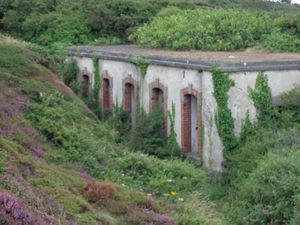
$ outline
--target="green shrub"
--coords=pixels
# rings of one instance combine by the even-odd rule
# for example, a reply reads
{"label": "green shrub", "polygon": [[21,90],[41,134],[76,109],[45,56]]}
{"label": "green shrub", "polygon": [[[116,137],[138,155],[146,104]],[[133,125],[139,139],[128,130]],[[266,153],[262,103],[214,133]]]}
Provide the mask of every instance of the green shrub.
{"label": "green shrub", "polygon": [[155,48],[162,47],[173,49],[190,49],[213,50],[236,50],[254,46],[264,33],[268,33],[272,28],[272,20],[266,14],[253,12],[222,9],[200,9],[196,10],[184,10],[176,15],[172,15],[167,17],[157,17],[153,19],[153,21],[143,27],[139,28],[134,34],[130,36],[130,40],[134,40],[141,45],[150,46]]}
{"label": "green shrub", "polygon": [[137,118],[136,126],[133,132],[132,137],[131,145],[135,150],[150,154],[156,155],[160,155],[159,149],[163,146],[165,141],[164,132],[163,114],[162,110],[156,110],[148,115],[144,112],[140,113]]}
{"label": "green shrub", "polygon": [[284,107],[286,107],[290,109],[293,109],[298,110],[300,106],[300,86],[296,86],[295,88],[288,92],[284,93],[281,97],[282,102]]}
{"label": "green shrub", "polygon": [[124,110],[123,107],[114,106],[114,115],[112,120],[111,120],[113,128],[118,132],[118,134],[116,138],[116,141],[117,143],[129,141],[132,126],[132,122],[131,113]]}
{"label": "green shrub", "polygon": [[79,94],[80,88],[79,84],[77,80],[77,76],[79,75],[79,69],[77,63],[74,59],[71,59],[63,64],[61,67],[60,71],[60,75],[66,85],[67,85],[77,94]]}
{"label": "green shrub", "polygon": [[225,224],[222,219],[222,216],[218,214],[216,210],[214,209],[214,205],[211,203],[209,201],[199,194],[194,193],[192,196],[185,200],[186,202],[183,204],[179,204],[179,209],[175,216],[180,225],[221,225]]}
{"label": "green shrub", "polygon": [[[178,157],[182,156],[182,152],[176,141],[176,136],[175,132],[171,132],[170,136],[165,138],[166,134],[164,123],[164,117],[163,113],[161,109],[158,109],[148,115],[144,112],[140,113],[137,118],[136,126],[132,133],[131,140],[131,144],[132,148],[138,151],[148,154],[157,156],[161,158],[172,157]],[[172,113],[170,115],[171,126],[171,131],[173,130]]]}
{"label": "green shrub", "polygon": [[263,35],[262,37],[261,44],[264,48],[271,51],[288,52],[292,52],[299,53],[300,51],[300,38],[294,35],[287,33],[285,33],[277,29],[273,31],[271,32],[273,33]]}
{"label": "green shrub", "polygon": [[0,151],[0,174],[4,172],[5,168],[5,159],[2,153]]}
{"label": "green shrub", "polygon": [[289,16],[276,18],[274,22],[276,27],[279,27],[284,33],[286,32],[292,35],[294,35],[298,36],[299,39],[300,37],[300,19],[299,15],[297,16]]}
{"label": "green shrub", "polygon": [[280,155],[268,154],[266,157],[242,184],[240,188],[240,195],[239,193],[240,203],[238,206],[237,220],[239,224],[243,223],[248,224],[288,224],[292,221],[298,220],[297,216],[299,213],[299,205],[298,196],[299,198],[300,176],[300,150]]}

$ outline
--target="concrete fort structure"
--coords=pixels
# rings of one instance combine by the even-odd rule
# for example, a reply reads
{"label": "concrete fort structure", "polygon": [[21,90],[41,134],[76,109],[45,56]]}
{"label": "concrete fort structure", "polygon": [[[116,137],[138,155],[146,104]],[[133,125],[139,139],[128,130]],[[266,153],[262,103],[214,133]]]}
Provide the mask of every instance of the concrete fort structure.
{"label": "concrete fort structure", "polygon": [[[170,123],[167,112],[172,110],[172,104],[175,108],[175,129],[178,143],[186,154],[199,158],[210,171],[222,171],[224,164],[223,151],[224,147],[216,125],[217,104],[214,94],[214,86],[211,72],[215,66],[227,73],[234,84],[230,89],[228,93],[229,98],[228,105],[234,120],[234,133],[238,137],[241,131],[243,122],[248,114],[253,122],[257,115],[257,110],[249,94],[249,88],[254,88],[258,74],[263,72],[267,75],[273,98],[274,105],[281,105],[280,95],[292,89],[297,85],[300,85],[300,54],[274,54],[247,52],[201,52],[195,51],[181,52],[147,49],[130,45],[126,46],[105,46],[101,47],[83,46],[69,48],[69,56],[75,59],[80,69],[79,80],[87,90],[91,90],[95,83],[95,74],[99,75],[101,80],[100,95],[100,101],[103,109],[110,109],[115,105],[123,106],[125,110],[130,111],[134,119],[139,104],[147,113],[159,105],[163,107],[166,132],[170,133]],[[96,74],[94,66],[96,58],[99,64],[99,70]]]}

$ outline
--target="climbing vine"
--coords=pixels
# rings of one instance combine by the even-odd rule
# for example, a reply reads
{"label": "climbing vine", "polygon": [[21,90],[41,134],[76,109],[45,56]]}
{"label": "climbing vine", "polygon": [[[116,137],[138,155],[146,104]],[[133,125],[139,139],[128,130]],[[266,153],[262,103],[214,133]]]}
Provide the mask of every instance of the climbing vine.
{"label": "climbing vine", "polygon": [[212,72],[213,83],[214,87],[214,95],[218,106],[216,115],[215,116],[216,122],[220,136],[224,144],[225,150],[231,150],[237,146],[237,139],[234,134],[234,121],[230,110],[228,107],[228,92],[230,88],[234,85],[233,81],[229,79],[229,75],[218,68],[214,68]]}
{"label": "climbing vine", "polygon": [[129,62],[137,66],[140,70],[142,78],[144,78],[146,75],[149,64],[146,61],[145,57],[141,56],[135,57],[135,58],[131,56],[130,58],[129,56]]}
{"label": "climbing vine", "polygon": [[245,143],[247,141],[247,137],[248,137],[254,133],[254,125],[251,123],[250,118],[250,114],[248,109],[245,120],[243,121],[240,137],[239,142],[241,143]]}
{"label": "climbing vine", "polygon": [[100,72],[100,65],[98,57],[93,59],[94,68],[94,72],[95,80],[94,78],[95,83],[94,84],[93,93],[94,111],[99,118],[100,118],[101,115],[100,102],[99,94],[101,85]]}
{"label": "climbing vine", "polygon": [[258,119],[261,120],[266,118],[266,117],[271,115],[272,109],[272,96],[270,87],[268,85],[268,77],[264,73],[260,73],[257,77],[255,87],[254,89],[250,89],[250,95],[252,99],[257,110],[259,111],[259,115]]}
{"label": "climbing vine", "polygon": [[168,155],[168,156],[175,157],[181,156],[182,152],[177,142],[177,136],[175,130],[175,105],[176,104],[172,103],[172,110],[168,112],[169,119],[170,123],[170,134],[167,139],[166,142],[164,149],[165,148]]}

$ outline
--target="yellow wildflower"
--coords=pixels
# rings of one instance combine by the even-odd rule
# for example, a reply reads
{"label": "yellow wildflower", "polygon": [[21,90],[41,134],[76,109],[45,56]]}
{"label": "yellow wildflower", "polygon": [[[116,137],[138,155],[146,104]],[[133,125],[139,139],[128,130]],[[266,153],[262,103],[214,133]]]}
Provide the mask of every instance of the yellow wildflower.
{"label": "yellow wildflower", "polygon": [[170,193],[172,196],[176,196],[177,194],[177,192],[173,191]]}

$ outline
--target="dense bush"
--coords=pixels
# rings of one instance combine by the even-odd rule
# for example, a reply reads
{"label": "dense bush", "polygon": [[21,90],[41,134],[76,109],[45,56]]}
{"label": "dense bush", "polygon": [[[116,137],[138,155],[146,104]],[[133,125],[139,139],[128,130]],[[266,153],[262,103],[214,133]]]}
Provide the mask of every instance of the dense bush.
{"label": "dense bush", "polygon": [[262,38],[261,43],[262,47],[266,49],[271,51],[284,52],[292,52],[299,53],[300,51],[300,38],[295,35],[283,32],[279,30],[275,30],[271,32],[273,33],[263,35]]}
{"label": "dense bush", "polygon": [[60,69],[60,75],[66,85],[67,85],[77,94],[79,93],[80,87],[78,82],[77,77],[79,74],[79,69],[76,61],[75,60],[71,60],[62,64],[61,68]]}
{"label": "dense bush", "polygon": [[134,34],[130,36],[130,40],[136,40],[138,44],[154,47],[164,47],[174,49],[191,49],[214,50],[233,50],[245,48],[255,45],[260,38],[262,34],[268,33],[272,27],[272,21],[267,14],[243,11],[217,9],[213,10],[209,9],[202,9],[200,10],[184,10],[180,13],[176,15],[172,15],[168,17],[157,17],[149,24],[141,28]]}
{"label": "dense bush", "polygon": [[300,222],[298,215],[299,213],[299,198],[300,172],[300,150],[280,155],[268,154],[267,156],[242,184],[239,197],[241,202],[238,208],[238,212],[236,215],[240,216],[238,219],[238,223],[255,224],[291,224],[292,220],[295,225]]}
{"label": "dense bush", "polygon": [[282,102],[284,107],[291,109],[293,109],[298,110],[300,106],[300,86],[295,86],[295,88],[290,91],[285,93],[281,96]]}
{"label": "dense bush", "polygon": [[151,113],[147,115],[147,114],[143,112],[138,115],[137,120],[136,126],[131,137],[131,147],[137,151],[140,151],[148,154],[157,156],[161,158],[170,157],[177,157],[182,155],[182,152],[177,144],[176,137],[173,132],[169,137],[166,137],[166,133],[164,125],[164,116],[162,110],[158,109]]}
{"label": "dense bush", "polygon": [[107,200],[115,195],[116,191],[116,188],[114,184],[113,183],[103,182],[92,181],[88,181],[83,191],[83,195],[91,202],[103,201]]}

